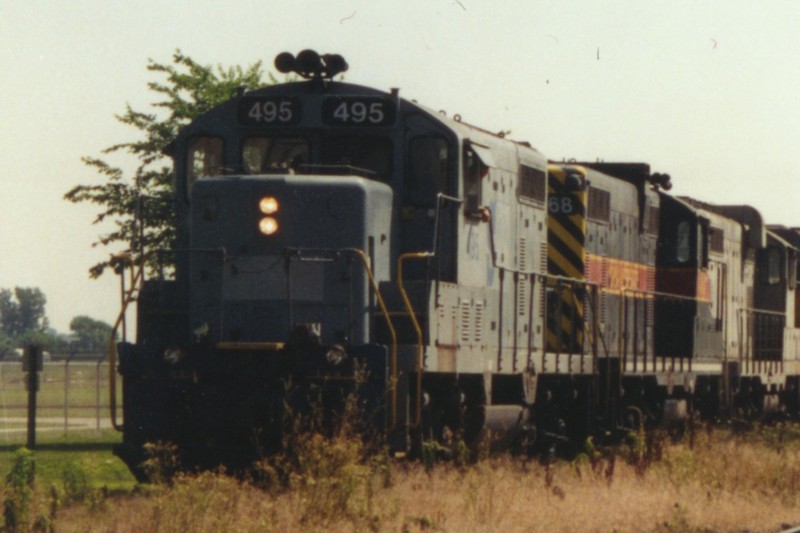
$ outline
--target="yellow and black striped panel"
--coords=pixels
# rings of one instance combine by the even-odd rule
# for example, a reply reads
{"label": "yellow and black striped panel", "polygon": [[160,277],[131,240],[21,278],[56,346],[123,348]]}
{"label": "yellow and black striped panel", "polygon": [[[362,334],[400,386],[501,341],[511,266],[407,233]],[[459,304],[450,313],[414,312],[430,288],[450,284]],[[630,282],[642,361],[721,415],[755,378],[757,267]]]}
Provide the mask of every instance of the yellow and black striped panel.
{"label": "yellow and black striped panel", "polygon": [[[548,168],[548,273],[554,276],[570,278],[580,281],[584,281],[586,222],[587,192],[585,186],[585,171],[579,167],[551,165]],[[584,294],[582,287],[573,286],[567,282],[558,283],[554,281],[549,285],[547,299],[547,348],[551,351],[571,353],[580,352],[583,344]]]}

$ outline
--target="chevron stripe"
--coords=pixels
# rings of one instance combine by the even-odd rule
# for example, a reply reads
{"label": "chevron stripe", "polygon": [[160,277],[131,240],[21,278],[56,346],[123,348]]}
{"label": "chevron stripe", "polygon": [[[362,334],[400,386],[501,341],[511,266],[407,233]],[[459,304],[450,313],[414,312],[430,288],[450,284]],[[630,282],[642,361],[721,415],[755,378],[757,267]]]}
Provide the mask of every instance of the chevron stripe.
{"label": "chevron stripe", "polygon": [[569,249],[574,250],[576,254],[582,257],[584,254],[583,250],[585,234],[579,228],[574,225],[565,225],[562,220],[558,219],[552,220],[556,217],[551,217],[548,224],[548,240],[558,240],[564,243]]}
{"label": "chevron stripe", "polygon": [[[587,194],[585,190],[572,190],[567,185],[567,172],[562,166],[552,165],[548,168],[548,243],[547,254],[549,274],[581,280],[585,280],[585,258],[586,218]],[[549,289],[546,341],[549,350],[567,353],[574,353],[582,350],[584,337],[584,323],[585,313],[582,292],[568,286],[551,285]],[[574,167],[575,172],[584,172],[578,167]]]}
{"label": "chevron stripe", "polygon": [[558,249],[553,246],[548,246],[548,271],[554,275],[569,277],[576,279],[583,279],[583,266],[581,262],[574,262],[563,256]]}

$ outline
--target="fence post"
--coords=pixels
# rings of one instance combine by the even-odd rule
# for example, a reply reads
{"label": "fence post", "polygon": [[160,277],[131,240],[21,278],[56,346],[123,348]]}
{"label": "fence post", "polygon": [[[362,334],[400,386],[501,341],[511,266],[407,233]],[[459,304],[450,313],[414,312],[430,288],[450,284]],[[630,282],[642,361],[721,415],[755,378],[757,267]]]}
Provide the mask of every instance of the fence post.
{"label": "fence post", "polygon": [[68,407],[69,403],[68,399],[68,395],[70,383],[69,366],[69,358],[64,361],[64,433],[66,437],[68,430]]}
{"label": "fence post", "polygon": [[23,371],[27,372],[26,384],[28,392],[28,410],[27,433],[27,447],[30,451],[35,449],[36,433],[36,396],[39,385],[39,373],[42,369],[42,351],[41,347],[28,344],[23,362]]}
{"label": "fence post", "polygon": [[95,405],[96,409],[96,428],[99,433],[101,425],[100,420],[100,408],[101,396],[100,392],[101,388],[100,368],[102,361],[98,361],[96,367],[96,401]]}

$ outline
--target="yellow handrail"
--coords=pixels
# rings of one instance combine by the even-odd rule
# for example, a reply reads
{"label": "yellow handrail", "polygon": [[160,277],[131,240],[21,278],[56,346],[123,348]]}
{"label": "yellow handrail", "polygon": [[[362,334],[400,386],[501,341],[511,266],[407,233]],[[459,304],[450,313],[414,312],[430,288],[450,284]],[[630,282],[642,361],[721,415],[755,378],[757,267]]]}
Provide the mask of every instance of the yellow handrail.
{"label": "yellow handrail", "polygon": [[371,288],[375,295],[377,303],[386,322],[392,341],[390,358],[391,357],[391,426],[389,429],[396,429],[397,420],[397,335],[389,313],[376,282],[366,254],[361,249],[350,249],[351,252],[358,256],[367,275],[370,283]]}
{"label": "yellow handrail", "polygon": [[415,331],[417,342],[417,383],[416,414],[415,427],[419,427],[421,420],[421,388],[423,365],[423,340],[422,331],[413,309],[412,305],[405,290],[403,282],[403,264],[406,259],[424,259],[433,257],[435,254],[428,252],[409,252],[400,255],[398,258],[397,269],[397,283],[399,291]]}
{"label": "yellow handrail", "polygon": [[[117,356],[116,339],[118,328],[122,325],[125,331],[125,316],[129,305],[133,300],[144,271],[144,260],[138,266],[138,270],[134,271],[134,267],[129,255],[122,255],[114,256],[115,259],[127,260],[130,261],[131,284],[127,291],[123,288],[121,288],[122,307],[114,324],[109,340],[108,354],[109,358],[110,410],[112,427],[118,431],[122,431],[123,427],[118,423],[116,413],[116,360]],[[124,277],[124,270],[119,274]]]}

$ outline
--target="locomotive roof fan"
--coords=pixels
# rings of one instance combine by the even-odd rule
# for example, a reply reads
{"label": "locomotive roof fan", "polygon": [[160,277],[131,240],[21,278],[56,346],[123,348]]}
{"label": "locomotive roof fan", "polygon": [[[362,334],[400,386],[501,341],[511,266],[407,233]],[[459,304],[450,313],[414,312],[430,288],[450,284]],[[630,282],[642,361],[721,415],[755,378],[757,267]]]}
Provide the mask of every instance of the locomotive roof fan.
{"label": "locomotive roof fan", "polygon": [[307,49],[300,52],[296,57],[292,54],[288,52],[283,52],[277,55],[274,62],[276,68],[279,72],[287,74],[293,72],[307,79],[331,79],[335,76],[348,70],[348,65],[344,58],[338,54],[325,54],[320,56],[316,51]]}

